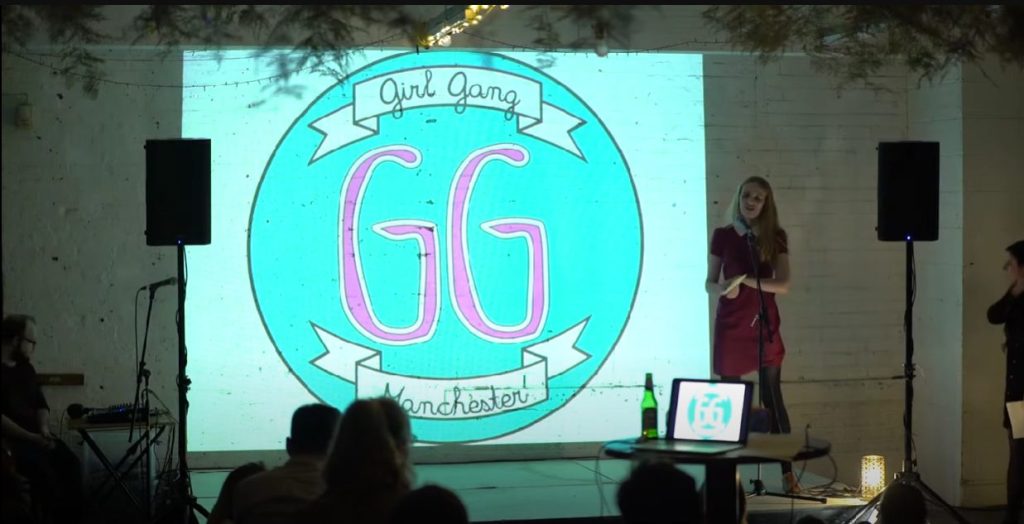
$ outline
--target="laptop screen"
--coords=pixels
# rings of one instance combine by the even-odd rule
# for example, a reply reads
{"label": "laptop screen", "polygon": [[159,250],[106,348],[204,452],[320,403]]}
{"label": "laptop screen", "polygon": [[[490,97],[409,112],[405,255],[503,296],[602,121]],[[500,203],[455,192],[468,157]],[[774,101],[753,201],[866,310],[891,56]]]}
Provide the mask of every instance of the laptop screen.
{"label": "laptop screen", "polygon": [[724,382],[705,380],[675,379],[673,383],[668,425],[668,439],[685,440],[746,443],[748,416],[750,409],[753,386],[752,382]]}

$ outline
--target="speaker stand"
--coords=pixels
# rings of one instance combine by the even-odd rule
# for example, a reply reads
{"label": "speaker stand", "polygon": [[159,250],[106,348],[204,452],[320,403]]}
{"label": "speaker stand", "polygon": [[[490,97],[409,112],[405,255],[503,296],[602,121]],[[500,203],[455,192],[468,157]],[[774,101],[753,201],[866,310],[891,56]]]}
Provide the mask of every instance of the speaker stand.
{"label": "speaker stand", "polygon": [[177,522],[184,524],[198,523],[197,513],[208,519],[210,512],[199,504],[192,492],[189,469],[187,465],[187,417],[188,407],[187,392],[190,382],[186,374],[187,356],[185,341],[185,296],[186,292],[184,244],[179,241],[177,245],[177,294],[178,302],[177,317],[178,355],[178,377],[177,381],[178,395],[178,475],[175,483],[174,498],[170,510],[175,519],[166,521],[170,523]]}
{"label": "speaker stand", "polygon": [[915,376],[915,367],[913,361],[913,305],[916,294],[916,276],[913,240],[908,236],[906,241],[905,292],[906,309],[905,314],[905,360],[904,367],[905,393],[904,435],[904,458],[901,472],[897,473],[893,482],[853,515],[846,523],[850,524],[859,523],[865,519],[872,509],[878,508],[885,493],[891,485],[902,484],[910,485],[920,490],[926,502],[930,500],[945,509],[955,521],[961,524],[970,524],[954,507],[944,500],[920,478],[917,468],[917,462],[913,455],[912,427],[913,399],[913,380]]}

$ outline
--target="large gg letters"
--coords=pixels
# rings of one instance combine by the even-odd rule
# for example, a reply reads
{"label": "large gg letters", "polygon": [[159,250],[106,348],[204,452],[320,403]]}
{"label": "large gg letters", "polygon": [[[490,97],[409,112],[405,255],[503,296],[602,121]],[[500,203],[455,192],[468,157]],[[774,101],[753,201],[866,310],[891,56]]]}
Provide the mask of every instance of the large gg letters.
{"label": "large gg letters", "polygon": [[[450,188],[445,229],[448,239],[446,255],[450,296],[458,317],[467,328],[481,338],[492,341],[515,342],[530,339],[541,329],[548,311],[548,250],[544,224],[537,220],[518,217],[492,220],[479,225],[489,235],[506,239],[522,238],[526,241],[528,256],[528,275],[526,312],[522,321],[513,325],[501,325],[489,318],[481,305],[480,294],[471,270],[467,219],[474,186],[488,163],[501,162],[516,167],[526,166],[530,158],[525,148],[512,144],[497,144],[472,151],[457,169]],[[437,224],[425,220],[399,219],[377,223],[372,228],[376,233],[394,240],[414,240],[418,243],[420,255],[419,301],[416,320],[409,326],[386,326],[374,312],[364,278],[358,240],[360,209],[369,180],[377,167],[386,162],[393,162],[410,169],[418,167],[422,159],[421,153],[413,147],[394,145],[375,149],[365,154],[354,163],[341,190],[341,210],[339,218],[339,253],[341,280],[341,293],[344,309],[355,327],[368,338],[387,344],[404,345],[431,339],[436,329],[440,308],[439,286],[441,268],[436,257],[440,252]]]}

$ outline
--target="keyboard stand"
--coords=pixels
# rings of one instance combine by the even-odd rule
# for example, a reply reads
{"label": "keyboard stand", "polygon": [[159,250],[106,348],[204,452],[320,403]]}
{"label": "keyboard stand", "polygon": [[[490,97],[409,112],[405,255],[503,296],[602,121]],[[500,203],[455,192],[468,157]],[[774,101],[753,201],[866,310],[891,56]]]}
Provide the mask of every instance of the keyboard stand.
{"label": "keyboard stand", "polygon": [[[82,421],[76,423],[72,429],[76,430],[108,473],[115,486],[123,492],[136,510],[148,520],[150,518],[149,511],[151,504],[151,494],[147,493],[145,506],[128,486],[123,476],[133,470],[144,457],[149,457],[153,446],[163,434],[168,426],[167,424],[157,424],[143,430],[115,466],[91,436],[90,430],[109,429],[128,429],[125,424],[92,424]],[[96,488],[94,492],[94,499],[98,503],[110,495],[107,489],[107,481],[105,477]],[[124,465],[136,452],[141,447],[143,448],[136,458],[128,464],[127,468],[123,469]],[[156,433],[148,440],[148,444],[143,445],[149,432],[156,430]],[[150,463],[147,459],[147,476]]]}

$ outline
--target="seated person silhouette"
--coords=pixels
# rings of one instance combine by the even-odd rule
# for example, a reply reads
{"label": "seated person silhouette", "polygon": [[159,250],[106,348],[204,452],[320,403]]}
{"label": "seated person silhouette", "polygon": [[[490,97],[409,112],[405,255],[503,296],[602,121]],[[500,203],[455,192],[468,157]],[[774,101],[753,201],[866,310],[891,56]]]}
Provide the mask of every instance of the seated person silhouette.
{"label": "seated person silhouette", "polygon": [[37,324],[32,316],[11,314],[2,319],[2,364],[0,368],[0,418],[2,422],[2,436],[17,474],[28,481],[33,514],[46,523],[51,519],[62,524],[78,522],[83,517],[84,497],[80,460],[63,441],[50,432],[49,424],[49,406],[40,386],[36,372],[31,362],[38,339]]}
{"label": "seated person silhouette", "polygon": [[442,524],[469,524],[467,510],[458,496],[450,490],[436,485],[426,485],[410,492],[400,499],[391,517],[391,524],[417,524],[423,522]]}
{"label": "seated person silhouette", "polygon": [[235,489],[241,481],[261,472],[267,471],[263,463],[257,462],[251,462],[236,468],[229,473],[222,484],[218,497],[208,517],[207,524],[230,524],[234,521],[231,518],[234,506],[234,497]]}
{"label": "seated person silhouette", "polygon": [[286,440],[286,448],[289,458],[284,465],[246,479],[237,486],[234,495],[233,521],[237,524],[271,524],[292,522],[296,513],[323,493],[325,486],[323,479],[323,465],[341,414],[336,408],[322,404],[309,404],[297,408],[292,417],[290,435]]}
{"label": "seated person silhouette", "polygon": [[694,479],[671,463],[656,461],[640,463],[620,486],[617,495],[617,502],[623,521],[627,524],[686,524],[703,522],[703,510]]}

